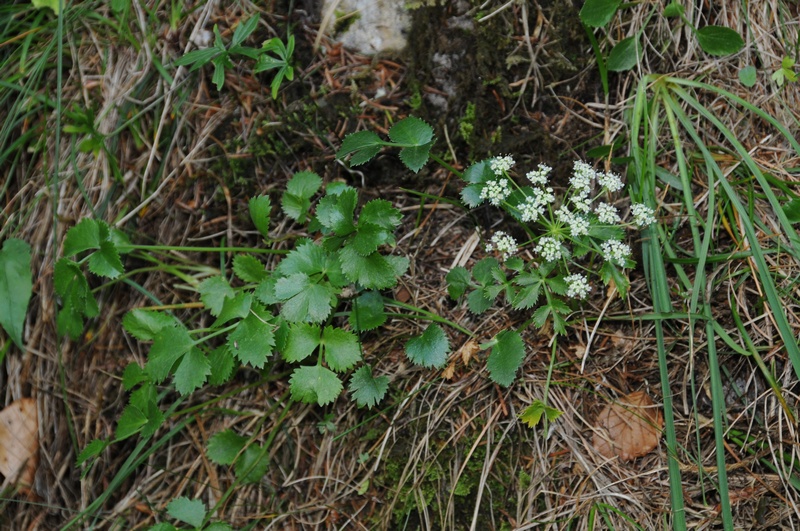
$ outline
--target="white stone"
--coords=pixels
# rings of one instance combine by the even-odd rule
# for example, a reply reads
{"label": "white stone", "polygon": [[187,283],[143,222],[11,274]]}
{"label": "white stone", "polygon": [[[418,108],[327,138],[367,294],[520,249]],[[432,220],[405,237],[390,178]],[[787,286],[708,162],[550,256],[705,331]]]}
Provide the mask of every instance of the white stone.
{"label": "white stone", "polygon": [[[406,47],[407,43],[406,35],[410,26],[410,16],[404,5],[406,0],[324,0],[322,11],[323,23],[327,28],[326,32],[333,38],[348,48],[363,54],[375,54],[401,51]],[[343,33],[336,35],[331,35],[336,22],[337,16],[343,13],[357,18]]]}

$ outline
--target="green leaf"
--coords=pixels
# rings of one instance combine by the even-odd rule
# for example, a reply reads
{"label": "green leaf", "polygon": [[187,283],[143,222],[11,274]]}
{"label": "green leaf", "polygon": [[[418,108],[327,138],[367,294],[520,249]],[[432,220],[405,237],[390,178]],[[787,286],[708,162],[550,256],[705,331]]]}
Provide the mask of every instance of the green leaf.
{"label": "green leaf", "polygon": [[466,291],[468,289],[471,278],[470,272],[465,268],[461,266],[456,266],[446,275],[447,288],[449,296],[454,299],[460,298]]}
{"label": "green leaf", "polygon": [[232,376],[235,363],[233,354],[227,345],[221,345],[215,349],[209,354],[208,358],[210,369],[210,374],[208,380],[210,385],[221,385],[227,382]]}
{"label": "green leaf", "polygon": [[175,372],[174,379],[176,389],[182,396],[190,393],[204,385],[208,377],[211,373],[211,367],[207,356],[203,351],[196,347],[191,349],[184,355]]}
{"label": "green leaf", "polygon": [[168,523],[162,522],[148,528],[147,527],[147,531],[180,531],[176,527]]}
{"label": "green leaf", "polygon": [[587,0],[581,9],[579,15],[580,19],[585,25],[596,28],[605,26],[613,17],[622,1],[620,0]]}
{"label": "green leaf", "polygon": [[259,20],[259,15],[257,14],[250,17],[247,21],[243,22],[240,21],[236,27],[231,42],[231,47],[237,46],[243,43],[253,32],[257,28]]}
{"label": "green leaf", "polygon": [[525,348],[523,340],[518,332],[505,330],[497,334],[496,338],[496,342],[493,346],[487,361],[487,368],[489,371],[491,380],[500,385],[507,387],[511,385],[516,377],[516,373],[525,357]]}
{"label": "green leaf", "polygon": [[163,312],[140,309],[133,309],[125,314],[122,323],[125,330],[138,340],[143,341],[152,341],[158,332],[167,327],[175,326],[179,323],[175,318]]}
{"label": "green leaf", "polygon": [[214,276],[208,278],[200,283],[197,288],[202,302],[212,315],[217,316],[220,314],[226,299],[234,297],[236,293],[230,285],[227,280],[220,276]]}
{"label": "green leaf", "polygon": [[147,422],[140,429],[142,436],[147,437],[152,436],[164,421],[164,415],[159,409],[157,403],[158,398],[155,386],[151,382],[146,382],[138,389],[131,393],[130,401],[129,405],[137,409],[145,415]]}
{"label": "green leaf", "polygon": [[668,18],[675,17],[679,17],[683,15],[685,8],[674,0],[664,7],[663,16]]}
{"label": "green leaf", "polygon": [[50,8],[54,13],[57,17],[60,13],[60,5],[59,0],[31,0],[31,4],[32,4],[34,8],[39,9]]}
{"label": "green leaf", "polygon": [[391,202],[380,199],[374,199],[365,204],[361,211],[359,218],[359,225],[366,223],[380,227],[387,230],[394,231],[400,224],[402,220],[402,215],[400,211],[392,206]]}
{"label": "green leaf", "polygon": [[498,271],[500,266],[498,261],[494,258],[488,257],[481,260],[475,264],[472,271],[472,275],[478,283],[484,286],[494,283],[495,275],[495,271]]}
{"label": "green leaf", "polygon": [[298,273],[277,280],[274,288],[277,299],[283,302],[281,314],[285,319],[291,322],[305,322],[318,323],[324,321],[330,314],[337,301],[334,288],[327,283],[312,283],[310,278],[305,273]]}
{"label": "green leaf", "polygon": [[116,248],[109,238],[101,242],[100,248],[89,256],[88,263],[89,270],[96,275],[113,279],[118,277],[125,271]]}
{"label": "green leaf", "polygon": [[430,324],[420,336],[413,337],[406,343],[405,350],[408,357],[413,363],[427,367],[441,368],[447,363],[447,356],[450,351],[450,345],[447,336],[440,326],[436,324]]}
{"label": "green leaf", "polygon": [[630,284],[628,279],[624,272],[611,262],[604,262],[599,271],[599,274],[603,283],[607,286],[613,283],[622,298],[627,297],[627,290]]}
{"label": "green leaf", "polygon": [[263,195],[259,195],[250,199],[248,204],[250,216],[254,225],[264,238],[269,238],[269,227],[271,206],[271,202],[269,196]]}
{"label": "green leaf", "polygon": [[636,66],[642,54],[640,43],[638,37],[628,37],[618,42],[614,47],[609,54],[607,62],[607,70],[616,72],[629,70]]}
{"label": "green leaf", "polygon": [[148,375],[140,365],[136,362],[132,362],[126,366],[125,370],[124,370],[122,379],[123,387],[126,391],[129,391],[142,382],[146,382],[150,379]]}
{"label": "green leaf", "polygon": [[216,87],[220,92],[224,84],[225,78],[225,69],[226,65],[229,61],[226,53],[213,58],[212,63],[214,66],[214,72],[212,76],[212,82]]}
{"label": "green leaf", "polygon": [[548,422],[553,422],[564,413],[559,410],[546,405],[545,403],[539,400],[534,400],[531,405],[526,408],[518,417],[531,428],[533,428],[539,424],[543,415],[547,418]]}
{"label": "green leaf", "polygon": [[270,462],[269,456],[269,452],[265,451],[263,447],[259,445],[250,445],[244,451],[240,458],[236,461],[235,472],[241,483],[246,484],[252,484],[260,482],[267,470]]}
{"label": "green leaf", "polygon": [[433,140],[433,130],[428,124],[416,117],[408,117],[395,124],[388,132],[390,139],[394,142],[406,146],[400,152],[399,156],[401,160],[408,168],[416,173],[428,161],[429,153]]}
{"label": "green leaf", "polygon": [[247,444],[248,438],[237,434],[232,429],[228,429],[214,435],[209,439],[207,447],[207,457],[214,463],[220,465],[230,465],[234,463],[237,457]]}
{"label": "green leaf", "polygon": [[263,263],[255,257],[251,255],[242,254],[234,256],[233,265],[233,272],[238,278],[244,282],[251,283],[258,283],[265,279],[269,276]]}
{"label": "green leaf", "polygon": [[287,184],[286,190],[282,196],[282,209],[288,216],[300,223],[304,223],[310,209],[311,205],[310,199],[315,195],[322,185],[323,181],[321,177],[312,171],[302,171],[294,174]]}
{"label": "green leaf", "polygon": [[432,143],[417,147],[410,147],[402,149],[399,154],[400,159],[408,169],[416,173],[427,163]]}
{"label": "green leaf", "polygon": [[147,416],[143,413],[141,409],[132,404],[128,404],[124,409],[117,423],[115,434],[115,440],[120,441],[130,437],[142,430],[148,421]]}
{"label": "green leaf", "polygon": [[246,317],[249,313],[253,301],[253,297],[251,293],[243,292],[238,292],[233,297],[224,299],[222,307],[217,319],[214,323],[214,326],[218,326],[235,319],[241,319]]}
{"label": "green leaf", "polygon": [[285,257],[278,266],[276,271],[279,275],[287,277],[296,273],[303,273],[310,276],[323,272],[327,264],[327,253],[323,248],[307,240],[300,244]]}
{"label": "green leaf", "polygon": [[89,459],[96,457],[110,445],[109,441],[98,439],[93,439],[81,452],[76,461],[76,466],[79,467]]}
{"label": "green leaf", "polygon": [[354,212],[358,197],[356,189],[348,189],[337,195],[328,195],[319,201],[316,211],[316,217],[322,225],[332,231],[339,236],[345,236],[351,233],[355,230],[354,219]]}
{"label": "green leaf", "polygon": [[484,295],[483,290],[478,289],[471,292],[467,298],[467,305],[470,311],[475,314],[481,314],[490,308],[494,302],[494,298],[489,298]]}
{"label": "green leaf", "polygon": [[256,368],[263,368],[273,350],[275,344],[273,316],[258,304],[253,304],[250,312],[247,317],[242,320],[237,327],[228,337],[228,346],[233,354],[243,363],[247,363]]}
{"label": "green leaf", "polygon": [[64,241],[63,254],[66,258],[72,256],[84,251],[99,248],[101,241],[99,223],[91,218],[85,218],[68,230]]}
{"label": "green leaf", "polygon": [[368,224],[360,224],[357,231],[349,245],[362,256],[367,256],[378,250],[381,245],[395,242],[392,234],[379,226]]}
{"label": "green leaf", "polygon": [[360,345],[356,335],[343,329],[331,326],[326,326],[323,331],[321,342],[324,348],[326,364],[333,370],[337,372],[342,372],[350,369],[362,359]]}
{"label": "green leaf", "polygon": [[334,401],[342,391],[343,387],[341,382],[334,372],[327,368],[317,365],[315,366],[302,366],[295,369],[290,380],[290,385],[291,395],[293,399],[306,403],[316,403],[321,406],[323,406]]}
{"label": "green leaf", "polygon": [[365,288],[381,290],[393,287],[397,284],[397,280],[408,267],[408,258],[401,257],[384,256],[377,252],[365,257],[360,255],[356,250],[348,246],[340,250],[339,254],[341,262],[342,271],[351,282],[356,282]]}
{"label": "green leaf", "polygon": [[5,241],[0,252],[0,325],[19,348],[23,349],[23,335],[25,319],[32,292],[31,247],[23,240],[13,238]]}
{"label": "green leaf", "polygon": [[198,500],[190,500],[186,497],[179,497],[171,501],[167,507],[168,514],[173,518],[197,528],[201,527],[206,515],[206,508],[202,501]]}
{"label": "green leaf", "polygon": [[192,348],[193,342],[184,325],[165,327],[155,334],[153,344],[150,349],[145,369],[155,384],[160,383],[168,377],[172,368],[181,357]]}
{"label": "green leaf", "polygon": [[387,319],[384,309],[384,303],[383,298],[379,292],[374,290],[362,293],[353,303],[353,308],[350,313],[349,318],[349,322],[353,329],[358,332],[366,331],[375,329],[382,325]]}
{"label": "green leaf", "polygon": [[190,72],[196,70],[210,62],[222,52],[217,47],[209,47],[202,49],[194,50],[185,54],[173,63],[176,66],[185,66],[192,65]]}
{"label": "green leaf", "polygon": [[800,198],[794,198],[789,202],[782,206],[782,210],[787,217],[790,223],[800,223]]}
{"label": "green leaf", "polygon": [[228,524],[223,522],[215,522],[208,525],[207,527],[203,528],[203,531],[234,531],[232,527]]}
{"label": "green leaf", "polygon": [[319,345],[321,340],[321,331],[320,326],[302,323],[290,325],[287,339],[285,347],[282,351],[283,358],[289,362],[299,362],[305,359],[313,353]]}
{"label": "green leaf", "polygon": [[62,258],[55,263],[53,282],[56,292],[62,299],[63,306],[57,315],[57,327],[59,335],[67,334],[74,339],[79,338],[83,330],[83,316],[94,317],[99,314],[99,309],[86,280],[78,264],[66,258]]}
{"label": "green leaf", "polygon": [[741,36],[735,31],[726,27],[710,25],[697,30],[696,35],[701,48],[708,54],[718,56],[722,56],[736,53],[744,47],[744,42]]}
{"label": "green leaf", "polygon": [[740,81],[745,87],[752,88],[757,82],[757,71],[755,66],[750,65],[739,70],[738,75]]}
{"label": "green leaf", "polygon": [[389,380],[387,376],[373,377],[372,368],[368,365],[364,365],[354,372],[351,378],[349,386],[349,391],[359,407],[366,407],[370,409],[382,400],[388,390]]}
{"label": "green leaf", "polygon": [[350,161],[351,166],[357,166],[366,163],[375,156],[386,143],[380,139],[378,135],[371,131],[361,131],[346,136],[339,151],[336,154],[336,158],[341,160],[347,156],[352,154]]}

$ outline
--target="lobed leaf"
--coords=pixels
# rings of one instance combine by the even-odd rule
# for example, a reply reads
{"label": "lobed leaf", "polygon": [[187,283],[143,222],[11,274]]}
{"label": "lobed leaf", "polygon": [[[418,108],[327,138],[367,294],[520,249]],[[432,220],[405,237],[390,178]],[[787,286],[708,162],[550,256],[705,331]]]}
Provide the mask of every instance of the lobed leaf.
{"label": "lobed leaf", "polygon": [[164,327],[155,334],[153,344],[150,349],[145,369],[154,383],[159,384],[167,378],[176,362],[191,349],[194,344],[186,328],[182,325]]}
{"label": "lobed leaf", "polygon": [[221,345],[215,349],[209,354],[208,358],[210,370],[208,381],[211,385],[221,385],[225,383],[231,378],[235,364],[235,360],[233,354],[227,345]]}
{"label": "lobed leaf", "polygon": [[273,316],[258,304],[254,304],[246,318],[242,320],[236,328],[228,337],[227,344],[233,354],[242,362],[257,368],[262,368],[271,354],[275,345],[274,328],[272,321]]}
{"label": "lobed leaf", "polygon": [[65,257],[73,256],[81,252],[88,250],[99,249],[101,241],[99,222],[90,218],[85,218],[68,230],[64,240],[63,253]]}
{"label": "lobed leaf", "polygon": [[360,131],[346,136],[342,143],[341,147],[336,154],[336,158],[341,160],[352,154],[350,162],[351,166],[357,166],[367,162],[375,156],[386,143],[380,139],[378,135],[371,131]]}
{"label": "lobed leaf", "polygon": [[318,203],[316,211],[316,217],[322,225],[332,231],[339,236],[347,236],[355,230],[354,215],[356,205],[358,198],[356,189],[348,189],[337,195],[327,195]]}
{"label": "lobed leaf", "polygon": [[352,328],[358,332],[376,329],[380,326],[388,319],[384,309],[384,302],[383,298],[379,292],[373,290],[362,293],[353,303],[353,307],[349,316],[349,322]]}
{"label": "lobed leaf", "polygon": [[370,409],[383,399],[388,389],[389,380],[387,376],[373,377],[372,368],[368,365],[364,365],[354,372],[351,378],[349,386],[349,391],[359,407],[366,407]]}
{"label": "lobed leaf", "polygon": [[300,223],[304,223],[310,209],[311,205],[310,199],[318,192],[323,182],[321,177],[312,171],[302,171],[294,174],[287,184],[286,190],[282,196],[282,209],[288,216]]}
{"label": "lobed leaf", "polygon": [[441,368],[447,363],[447,356],[450,351],[450,345],[447,336],[440,326],[436,324],[430,324],[420,336],[413,337],[406,343],[405,350],[408,357],[413,363],[427,367]]}
{"label": "lobed leaf", "polygon": [[212,315],[218,316],[222,310],[226,299],[232,298],[236,295],[236,291],[231,287],[228,281],[221,276],[214,276],[206,279],[199,284],[197,288],[202,302]]}
{"label": "lobed leaf", "polygon": [[319,345],[321,340],[321,331],[320,326],[303,323],[290,325],[285,347],[282,351],[282,355],[285,360],[289,362],[299,362],[305,359],[313,353]]}
{"label": "lobed leaf", "polygon": [[487,362],[487,368],[490,374],[490,378],[496,383],[505,387],[509,386],[513,383],[517,372],[525,357],[525,348],[524,343],[520,335],[517,331],[510,331],[506,330],[497,334],[496,338],[496,342],[493,346]]}
{"label": "lobed leaf", "polygon": [[293,399],[306,403],[316,403],[321,406],[323,406],[334,401],[342,391],[343,387],[341,382],[334,372],[329,369],[322,366],[317,365],[315,366],[302,366],[295,369],[290,380],[290,385],[291,395]]}
{"label": "lobed leaf", "polygon": [[405,272],[408,266],[408,259],[404,257],[384,256],[376,252],[366,257],[362,256],[352,247],[348,246],[339,250],[342,272],[351,282],[355,282],[368,289],[375,289],[380,290],[394,287],[397,282],[397,278]]}
{"label": "lobed leaf", "polygon": [[197,347],[193,347],[187,352],[179,363],[174,375],[174,380],[176,389],[181,395],[185,395],[201,387],[206,381],[211,372],[211,367],[207,355]]}
{"label": "lobed leaf", "polygon": [[456,266],[446,275],[447,288],[449,296],[454,299],[457,299],[464,295],[470,284],[471,278],[470,272],[465,268],[461,266]]}
{"label": "lobed leaf", "polygon": [[238,278],[244,282],[251,283],[256,283],[260,282],[269,276],[263,263],[254,256],[245,254],[235,255],[233,262],[233,272]]}
{"label": "lobed leaf", "polygon": [[351,368],[362,359],[360,344],[357,337],[352,333],[337,327],[330,326],[326,326],[322,334],[321,344],[324,346],[325,361],[330,368],[337,372],[343,372]]}

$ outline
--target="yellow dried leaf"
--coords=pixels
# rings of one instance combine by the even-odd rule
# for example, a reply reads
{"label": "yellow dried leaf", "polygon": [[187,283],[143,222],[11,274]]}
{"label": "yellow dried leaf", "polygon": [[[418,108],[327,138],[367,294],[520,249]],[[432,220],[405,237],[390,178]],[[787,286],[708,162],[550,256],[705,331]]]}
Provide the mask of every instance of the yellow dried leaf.
{"label": "yellow dried leaf", "polygon": [[647,454],[657,446],[660,438],[663,425],[663,417],[660,409],[655,407],[651,398],[645,392],[639,391],[622,397],[616,403],[610,404],[599,414],[595,424],[593,440],[593,446],[597,452],[607,458],[618,457],[622,461],[628,461]]}
{"label": "yellow dried leaf", "polygon": [[0,473],[8,480],[16,480],[18,484],[25,486],[32,486],[37,466],[38,436],[38,419],[35,399],[29,398],[23,398],[10,404],[0,412]]}
{"label": "yellow dried leaf", "polygon": [[464,366],[468,366],[472,358],[480,349],[480,348],[477,342],[473,340],[469,340],[460,347],[458,351]]}

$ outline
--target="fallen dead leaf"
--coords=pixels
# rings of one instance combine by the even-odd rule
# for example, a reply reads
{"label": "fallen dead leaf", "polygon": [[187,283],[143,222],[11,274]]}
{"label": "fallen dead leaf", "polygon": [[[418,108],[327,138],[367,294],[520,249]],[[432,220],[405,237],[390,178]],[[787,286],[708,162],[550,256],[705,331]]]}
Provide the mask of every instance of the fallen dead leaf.
{"label": "fallen dead leaf", "polygon": [[663,425],[663,417],[660,409],[655,407],[653,401],[645,392],[638,391],[622,397],[615,403],[609,405],[601,411],[596,421],[593,439],[593,446],[597,452],[607,458],[618,457],[622,461],[628,461],[647,454],[657,446],[660,438]]}
{"label": "fallen dead leaf", "polygon": [[480,348],[477,342],[473,340],[469,340],[461,346],[458,351],[464,366],[468,366],[473,356],[478,352]]}
{"label": "fallen dead leaf", "polygon": [[38,448],[38,420],[36,402],[33,398],[24,398],[15,401],[0,411],[0,472],[5,478],[4,485],[14,482],[21,486],[29,487],[33,485],[34,478],[38,462],[37,456]]}

